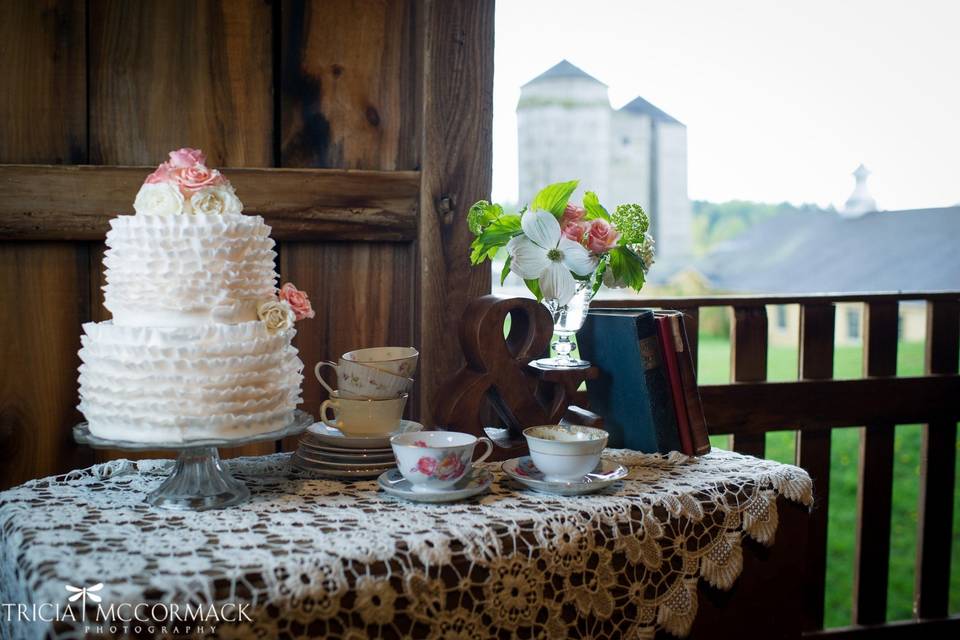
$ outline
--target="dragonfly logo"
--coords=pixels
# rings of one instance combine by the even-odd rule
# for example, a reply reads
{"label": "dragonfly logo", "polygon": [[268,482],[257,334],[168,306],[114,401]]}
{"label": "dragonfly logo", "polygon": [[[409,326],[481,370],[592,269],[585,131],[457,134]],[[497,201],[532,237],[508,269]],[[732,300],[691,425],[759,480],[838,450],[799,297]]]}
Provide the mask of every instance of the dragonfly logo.
{"label": "dragonfly logo", "polygon": [[69,602],[74,602],[81,600],[80,606],[82,611],[86,609],[86,602],[88,597],[94,603],[100,603],[103,599],[96,592],[101,591],[104,587],[103,583],[98,583],[92,586],[79,588],[68,584],[64,588],[73,594],[68,599]]}

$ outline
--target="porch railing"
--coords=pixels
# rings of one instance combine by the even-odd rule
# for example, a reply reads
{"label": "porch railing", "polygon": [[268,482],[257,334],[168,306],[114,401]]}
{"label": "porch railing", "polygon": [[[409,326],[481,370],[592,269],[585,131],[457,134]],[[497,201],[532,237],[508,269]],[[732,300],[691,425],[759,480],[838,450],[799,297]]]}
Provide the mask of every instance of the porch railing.
{"label": "porch railing", "polygon": [[[701,395],[711,435],[730,434],[734,451],[764,457],[766,435],[770,431],[796,430],[796,463],[808,471],[814,480],[816,502],[810,517],[805,581],[804,636],[817,638],[890,637],[940,637],[960,631],[960,616],[950,617],[948,607],[957,426],[960,415],[960,378],[957,374],[960,349],[960,292],[840,294],[596,300],[594,307],[646,306],[681,310],[685,313],[688,335],[696,342],[701,308],[726,307],[732,309],[730,384],[701,385]],[[824,631],[824,618],[831,441],[832,428],[861,427],[852,626]],[[895,424],[922,423],[920,465],[914,620],[886,622],[892,504]],[[768,323],[766,305],[796,305],[800,308],[798,381],[767,382]],[[833,380],[836,303],[863,303],[863,379]],[[920,300],[928,304],[924,376],[896,377],[899,302]]]}

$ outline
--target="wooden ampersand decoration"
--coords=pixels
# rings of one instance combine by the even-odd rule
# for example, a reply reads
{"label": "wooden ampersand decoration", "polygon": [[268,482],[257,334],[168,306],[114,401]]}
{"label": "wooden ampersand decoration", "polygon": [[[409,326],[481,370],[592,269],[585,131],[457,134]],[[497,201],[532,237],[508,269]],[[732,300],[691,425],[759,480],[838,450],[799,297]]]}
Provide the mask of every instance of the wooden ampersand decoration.
{"label": "wooden ampersand decoration", "polygon": [[[475,299],[466,308],[459,327],[459,339],[467,363],[439,391],[433,417],[439,426],[491,438],[497,443],[492,459],[503,459],[526,454],[526,444],[521,432],[527,426],[558,423],[563,417],[582,381],[596,374],[596,369],[541,371],[527,365],[546,354],[553,334],[553,318],[544,306],[531,299],[487,295]],[[492,425],[489,417],[497,415],[504,428],[484,430]],[[504,337],[504,323],[509,314],[511,321],[510,331]]]}

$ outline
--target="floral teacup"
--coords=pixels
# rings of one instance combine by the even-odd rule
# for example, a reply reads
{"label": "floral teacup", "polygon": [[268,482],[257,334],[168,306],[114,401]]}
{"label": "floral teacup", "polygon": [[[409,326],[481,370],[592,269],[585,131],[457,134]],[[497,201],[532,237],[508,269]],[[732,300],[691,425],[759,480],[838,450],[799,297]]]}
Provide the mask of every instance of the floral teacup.
{"label": "floral teacup", "polygon": [[412,378],[417,366],[419,354],[414,347],[374,347],[350,351],[342,355],[341,360],[362,364],[406,378]]}
{"label": "floral teacup", "polygon": [[320,375],[321,368],[330,367],[334,369],[337,375],[338,390],[341,397],[357,399],[364,398],[381,400],[385,399],[396,398],[405,393],[409,393],[412,388],[414,382],[413,378],[402,377],[386,371],[340,358],[338,365],[328,361],[321,361],[315,367],[315,374],[320,383],[331,395],[334,391]]}
{"label": "floral teacup", "polygon": [[[392,437],[390,441],[401,473],[411,484],[415,492],[427,492],[449,489],[470,472],[473,463],[483,461],[492,453],[493,445],[489,439],[476,437],[466,433],[447,431],[423,431],[399,434]],[[483,442],[487,450],[475,461],[472,456],[477,442]]]}

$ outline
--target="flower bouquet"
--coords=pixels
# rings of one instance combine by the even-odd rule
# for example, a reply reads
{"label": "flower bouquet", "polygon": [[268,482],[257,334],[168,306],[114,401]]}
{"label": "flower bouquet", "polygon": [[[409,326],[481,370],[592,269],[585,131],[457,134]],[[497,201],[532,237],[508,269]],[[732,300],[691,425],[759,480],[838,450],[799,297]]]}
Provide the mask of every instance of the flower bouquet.
{"label": "flower bouquet", "polygon": [[586,192],[581,207],[568,201],[580,182],[575,180],[550,185],[539,192],[529,206],[515,214],[505,213],[501,205],[480,200],[471,207],[468,214],[468,225],[475,238],[471,245],[471,263],[475,265],[494,258],[501,248],[506,248],[507,258],[501,274],[501,285],[510,272],[517,274],[536,298],[544,304],[552,314],[558,339],[553,346],[558,356],[539,360],[533,364],[548,368],[577,368],[589,366],[587,362],[572,358],[570,354],[574,347],[569,338],[583,325],[590,302],[601,286],[626,287],[639,291],[653,262],[653,239],[648,232],[649,218],[638,204],[620,204],[611,212],[602,206],[595,192]]}

